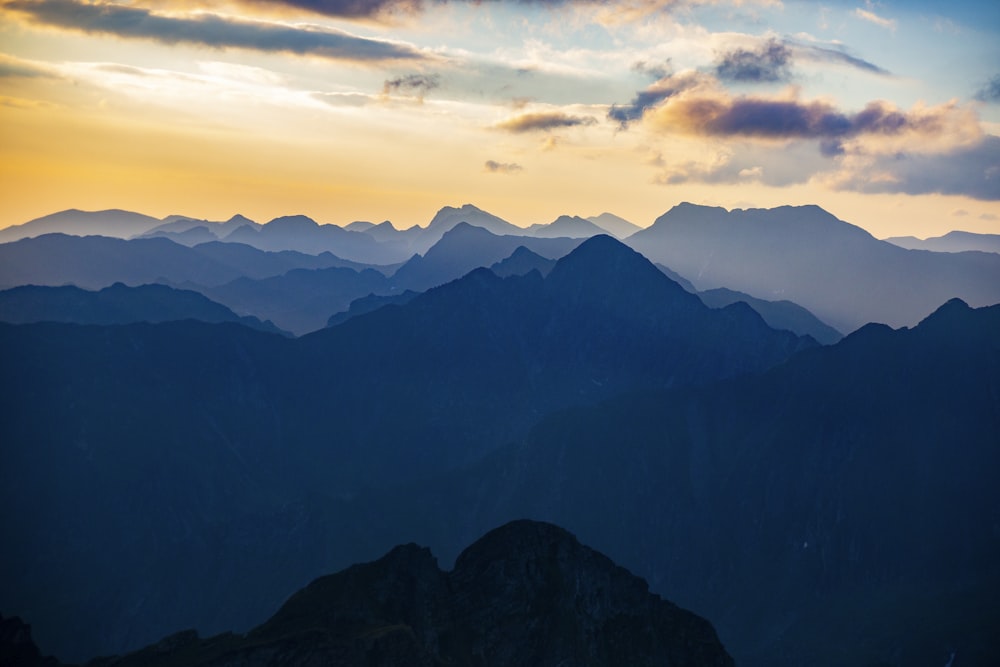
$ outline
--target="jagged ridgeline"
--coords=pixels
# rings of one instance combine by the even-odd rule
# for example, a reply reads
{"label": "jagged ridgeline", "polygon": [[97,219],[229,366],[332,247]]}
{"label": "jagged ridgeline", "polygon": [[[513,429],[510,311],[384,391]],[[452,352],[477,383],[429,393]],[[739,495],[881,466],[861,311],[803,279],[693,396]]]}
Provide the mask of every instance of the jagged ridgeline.
{"label": "jagged ridgeline", "polygon": [[[734,664],[707,621],[649,592],[646,582],[576,540],[570,533],[550,524],[517,520],[494,530],[463,551],[451,572],[441,571],[429,549],[412,544],[397,546],[377,561],[355,565],[339,573],[319,578],[290,597],[269,620],[245,634],[227,633],[203,639],[193,630],[177,633],[129,655],[93,660],[89,667],[220,667],[224,665],[303,667],[321,664],[330,667],[395,667],[459,665],[527,665],[549,667],[571,664],[598,667],[729,667]],[[6,667],[57,667],[58,661],[41,659],[28,631],[17,619],[0,620],[0,659]]]}

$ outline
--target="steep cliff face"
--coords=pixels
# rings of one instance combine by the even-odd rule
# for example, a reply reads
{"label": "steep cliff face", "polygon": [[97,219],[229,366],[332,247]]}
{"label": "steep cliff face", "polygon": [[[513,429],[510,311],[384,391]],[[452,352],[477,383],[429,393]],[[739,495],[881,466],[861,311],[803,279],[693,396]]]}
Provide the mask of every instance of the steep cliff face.
{"label": "steep cliff face", "polygon": [[172,666],[257,666],[366,665],[372,667],[460,665],[479,667],[506,665],[615,667],[620,666],[727,667],[733,664],[709,622],[649,593],[646,582],[617,566],[606,557],[579,543],[569,532],[550,524],[523,520],[511,522],[491,532],[464,551],[451,572],[442,572],[428,549],[409,544],[397,547],[382,558],[316,580],[292,596],[270,620],[243,636],[226,634],[203,640],[193,631],[181,632],[126,657],[95,660],[91,667]]}

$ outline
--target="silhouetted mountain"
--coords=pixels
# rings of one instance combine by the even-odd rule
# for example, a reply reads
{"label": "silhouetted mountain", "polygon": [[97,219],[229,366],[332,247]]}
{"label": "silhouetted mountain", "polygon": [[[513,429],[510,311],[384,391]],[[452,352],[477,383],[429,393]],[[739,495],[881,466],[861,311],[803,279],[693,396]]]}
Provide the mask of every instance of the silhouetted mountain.
{"label": "silhouetted mountain", "polygon": [[939,237],[933,237],[922,240],[912,236],[886,238],[885,241],[906,249],[926,250],[938,252],[953,252],[976,251],[1000,253],[1000,234],[980,234],[962,231],[953,231]]}
{"label": "silhouetted mountain", "polygon": [[370,268],[359,271],[347,268],[331,267],[319,269],[295,269],[281,275],[261,279],[239,278],[223,285],[201,289],[205,294],[239,313],[248,314],[274,322],[279,327],[300,335],[325,327],[331,314],[347,309],[355,299],[374,293],[386,293],[390,291],[388,277]]}
{"label": "silhouetted mountain", "polygon": [[524,230],[524,234],[540,238],[588,238],[596,235],[609,233],[607,231],[590,221],[580,217],[563,215],[550,223],[533,225]]}
{"label": "silhouetted mountain", "polygon": [[607,236],[585,240],[543,279],[538,272],[502,279],[485,268],[420,295],[404,305],[385,307],[298,339],[286,339],[234,325],[193,322],[100,326],[58,324],[0,325],[0,423],[5,424],[0,471],[0,519],[9,542],[0,552],[0,582],[6,610],[32,620],[40,646],[70,660],[137,648],[181,626],[209,632],[252,627],[290,591],[323,572],[377,554],[389,545],[359,535],[355,521],[364,521],[370,534],[412,523],[387,512],[385,523],[353,509],[341,513],[336,506],[364,491],[425,479],[479,460],[507,444],[521,442],[543,414],[577,405],[591,405],[627,391],[687,386],[770,367],[815,342],[772,330],[745,304],[712,311],[671,281],[641,256]]}
{"label": "silhouetted mountain", "polygon": [[154,284],[129,287],[120,282],[99,291],[88,291],[72,286],[49,287],[41,286],[22,286],[0,292],[0,321],[16,324],[39,322],[68,322],[82,324],[123,324],[139,322],[159,322],[190,319],[206,322],[237,322],[262,331],[285,333],[269,322],[263,322],[255,317],[239,317],[228,308],[194,291],[177,290],[167,286]]}
{"label": "silhouetted mountain", "polygon": [[422,256],[416,255],[400,267],[392,277],[392,283],[395,288],[421,291],[454,280],[477,268],[490,266],[510,256],[519,246],[523,246],[549,259],[562,257],[580,244],[581,240],[564,238],[546,239],[510,235],[498,236],[485,229],[462,222],[456,225],[442,236],[440,240]]}
{"label": "silhouetted mountain", "polygon": [[343,226],[345,230],[351,231],[355,231],[362,232],[372,228],[376,224],[369,221],[355,221]]}
{"label": "silhouetted mountain", "polygon": [[693,294],[697,294],[697,291],[690,281],[674,271],[660,263],[656,263],[655,265],[662,273],[682,287],[686,291]]}
{"label": "silhouetted mountain", "polygon": [[47,234],[58,233],[79,236],[90,236],[95,235],[126,238],[145,232],[162,223],[158,219],[140,214],[116,209],[92,212],[71,209],[38,218],[25,223],[0,230],[0,244]]}
{"label": "silhouetted mountain", "polygon": [[510,256],[494,264],[490,268],[497,276],[504,277],[515,275],[525,275],[532,271],[538,271],[543,277],[548,275],[555,264],[556,260],[543,257],[522,246],[518,246]]}
{"label": "silhouetted mountain", "polygon": [[438,211],[417,240],[413,249],[417,254],[423,254],[436,243],[449,231],[462,222],[484,229],[498,236],[509,235],[525,235],[525,230],[470,204],[466,204],[459,208],[446,206]]}
{"label": "silhouetted mountain", "polygon": [[841,221],[816,206],[736,210],[680,204],[659,218],[652,226],[631,236],[627,242],[653,261],[660,262],[690,279],[699,291],[725,287],[768,299],[788,299],[806,308],[823,321],[841,331],[849,332],[869,322],[881,322],[894,326],[913,325],[951,297],[959,297],[978,307],[1000,302],[1000,255],[975,253],[953,254],[909,251],[874,238],[864,230]]}
{"label": "silhouetted mountain", "polygon": [[610,234],[620,239],[625,239],[643,228],[625,219],[608,212],[605,212],[597,216],[592,216],[585,218]]}
{"label": "silhouetted mountain", "polygon": [[810,336],[819,342],[826,345],[835,343],[842,338],[842,334],[821,321],[806,309],[790,301],[768,301],[754,298],[740,292],[723,288],[696,293],[708,307],[721,308],[736,302],[745,302],[758,313],[771,328],[790,331],[802,336]]}
{"label": "silhouetted mountain", "polygon": [[374,264],[390,264],[404,260],[409,254],[381,246],[372,236],[364,232],[347,230],[336,225],[327,224],[321,225],[304,215],[278,217],[257,229],[247,226],[239,227],[221,240],[242,243],[267,251],[292,250],[317,255],[323,252],[330,252],[336,255],[356,262]]}
{"label": "silhouetted mountain", "polygon": [[353,566],[341,572],[317,579],[291,597],[269,620],[243,636],[228,634],[202,640],[194,631],[182,632],[128,656],[97,663],[129,667],[183,664],[204,666],[247,665],[409,667],[419,665],[528,665],[546,667],[576,664],[598,667],[660,665],[703,667],[733,665],[708,622],[648,592],[646,583],[579,542],[572,535],[554,525],[519,520],[493,530],[464,551],[451,572],[442,572],[428,549],[411,544],[396,547],[377,561]]}
{"label": "silhouetted mountain", "polygon": [[163,282],[178,286],[215,286],[243,277],[260,278],[281,274],[295,268],[324,268],[332,266],[346,266],[362,269],[367,266],[343,260],[328,253],[315,256],[292,252],[268,253],[242,244],[213,242],[190,248],[162,238],[151,238],[126,240],[104,237],[77,237],[60,234],[51,234],[0,245],[0,286],[5,288],[23,285],[61,285],[70,284],[89,289],[97,289],[119,282],[131,285]]}
{"label": "silhouetted mountain", "polygon": [[421,293],[406,289],[404,292],[385,295],[372,294],[352,301],[347,310],[336,313],[329,318],[326,326],[336,326],[356,316],[372,312],[386,305],[403,305],[410,302]]}

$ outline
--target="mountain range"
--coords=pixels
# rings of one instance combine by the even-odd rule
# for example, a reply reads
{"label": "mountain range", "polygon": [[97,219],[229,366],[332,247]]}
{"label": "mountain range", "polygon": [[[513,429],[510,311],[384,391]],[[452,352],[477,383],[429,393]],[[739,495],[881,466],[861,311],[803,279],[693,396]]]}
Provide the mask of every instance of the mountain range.
{"label": "mountain range", "polygon": [[953,231],[941,236],[921,239],[911,236],[886,238],[886,242],[908,249],[925,250],[940,252],[955,252],[976,251],[1000,253],[1000,234],[979,234],[961,231]]}
{"label": "mountain range", "polygon": [[[174,216],[149,238],[121,239],[50,234],[0,245],[0,301],[18,324],[0,324],[0,524],[7,539],[0,553],[0,635],[25,638],[12,613],[30,622],[40,647],[64,660],[184,661],[196,653],[211,663],[231,648],[256,659],[294,647],[380,650],[437,664],[488,651],[478,628],[510,628],[510,652],[538,646],[507,611],[518,590],[586,612],[585,632],[568,617],[559,626],[575,654],[531,654],[558,661],[596,655],[590,584],[605,571],[576,567],[595,558],[561,530],[517,519],[558,523],[648,582],[652,591],[711,621],[727,650],[742,666],[996,665],[1000,564],[995,473],[1000,467],[1000,306],[992,295],[995,253],[906,250],[878,240],[814,207],[732,212],[685,205],[622,242],[605,235],[547,238],[495,233],[462,219],[477,217],[501,231],[503,221],[470,206],[441,210],[432,244],[403,263],[370,265],[325,252],[268,251],[224,240],[187,246],[169,239],[215,223]],[[489,614],[469,628],[424,623],[427,614],[470,616],[464,547],[498,525],[502,538],[472,579],[489,587]],[[390,224],[354,223],[348,232],[413,250],[432,227],[398,231]],[[385,607],[402,573],[419,573],[424,603]],[[341,603],[364,612],[358,635],[331,621]],[[297,338],[249,327],[249,312],[301,335]],[[561,547],[537,570],[535,535]],[[907,324],[855,324],[865,312]],[[320,599],[330,601],[333,616],[309,620]],[[448,646],[423,639],[443,633],[463,639]],[[315,233],[312,221],[295,219],[287,227]],[[560,581],[586,596],[564,598]]]}

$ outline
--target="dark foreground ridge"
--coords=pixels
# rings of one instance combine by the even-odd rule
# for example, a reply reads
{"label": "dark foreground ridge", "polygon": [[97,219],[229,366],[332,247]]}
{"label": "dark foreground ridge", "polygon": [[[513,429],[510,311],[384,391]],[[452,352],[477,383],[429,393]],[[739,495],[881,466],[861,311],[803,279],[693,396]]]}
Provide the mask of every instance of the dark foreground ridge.
{"label": "dark foreground ridge", "polygon": [[[183,631],[127,656],[95,659],[90,667],[245,666],[365,665],[369,667],[461,665],[470,666],[530,665],[541,667],[562,665],[706,667],[734,665],[709,622],[649,592],[646,582],[579,542],[572,534],[551,524],[519,519],[490,532],[461,553],[452,572],[441,571],[429,549],[411,544],[396,547],[376,562],[355,565],[336,574],[321,577],[293,595],[268,621],[244,635],[228,633],[202,640],[194,630]],[[11,631],[1,637],[0,656],[20,656],[19,666],[58,665],[51,658],[43,662],[28,635],[28,628],[17,619],[6,619]]]}

